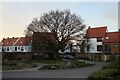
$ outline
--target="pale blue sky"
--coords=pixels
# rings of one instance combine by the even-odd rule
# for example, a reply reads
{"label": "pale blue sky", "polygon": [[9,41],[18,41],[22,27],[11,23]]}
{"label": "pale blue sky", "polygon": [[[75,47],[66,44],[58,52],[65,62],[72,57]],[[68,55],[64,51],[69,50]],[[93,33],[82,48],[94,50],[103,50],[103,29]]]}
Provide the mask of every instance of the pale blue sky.
{"label": "pale blue sky", "polygon": [[48,2],[44,3],[46,2],[8,2],[10,3],[5,2],[3,3],[2,4],[2,36],[5,37],[11,37],[22,36],[24,35],[24,31],[26,27],[32,20],[32,19],[36,17],[39,18],[41,15],[42,14],[51,10],[55,10],[57,9],[61,10],[70,9],[72,13],[76,13],[76,14],[81,16],[85,21],[85,23],[87,26],[96,27],[104,26],[108,26],[108,31],[117,31],[118,29],[118,3],[116,2],[101,2],[103,3],[97,2],[70,2],[72,3],[66,2],[67,3],[63,2],[59,3]]}

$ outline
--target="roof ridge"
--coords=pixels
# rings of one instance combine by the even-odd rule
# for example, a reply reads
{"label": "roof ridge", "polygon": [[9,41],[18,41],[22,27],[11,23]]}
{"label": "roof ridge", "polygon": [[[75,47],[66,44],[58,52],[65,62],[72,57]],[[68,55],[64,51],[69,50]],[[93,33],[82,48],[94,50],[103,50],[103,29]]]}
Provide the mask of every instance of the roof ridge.
{"label": "roof ridge", "polygon": [[108,33],[120,33],[117,31],[113,32],[105,32]]}
{"label": "roof ridge", "polygon": [[89,29],[92,29],[103,28],[107,28],[107,26],[103,26],[105,27],[94,27]]}

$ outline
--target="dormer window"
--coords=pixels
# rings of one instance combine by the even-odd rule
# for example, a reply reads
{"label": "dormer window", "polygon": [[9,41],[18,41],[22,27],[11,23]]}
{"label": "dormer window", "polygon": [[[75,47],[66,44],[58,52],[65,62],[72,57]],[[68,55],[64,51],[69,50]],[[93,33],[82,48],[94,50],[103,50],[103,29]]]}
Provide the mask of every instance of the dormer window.
{"label": "dormer window", "polygon": [[102,42],[102,37],[98,37],[100,38],[97,38],[97,42]]}
{"label": "dormer window", "polygon": [[109,38],[110,37],[106,37],[107,41]]}

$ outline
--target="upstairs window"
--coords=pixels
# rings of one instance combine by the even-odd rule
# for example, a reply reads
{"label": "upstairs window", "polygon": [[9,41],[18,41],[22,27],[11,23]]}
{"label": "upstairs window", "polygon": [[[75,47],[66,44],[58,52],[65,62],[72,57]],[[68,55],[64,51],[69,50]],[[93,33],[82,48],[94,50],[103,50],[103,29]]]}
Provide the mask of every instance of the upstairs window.
{"label": "upstairs window", "polygon": [[106,37],[106,40],[110,39],[108,38],[110,37]]}
{"label": "upstairs window", "polygon": [[17,47],[15,47],[15,51],[17,51]]}
{"label": "upstairs window", "polygon": [[114,44],[114,47],[117,48],[119,46],[116,44]]}
{"label": "upstairs window", "polygon": [[8,48],[11,50],[11,47]]}
{"label": "upstairs window", "polygon": [[102,38],[97,38],[97,42],[102,42]]}
{"label": "upstairs window", "polygon": [[7,51],[9,51],[9,47],[7,47]]}
{"label": "upstairs window", "polygon": [[102,51],[102,45],[97,45],[97,51]]}
{"label": "upstairs window", "polygon": [[22,51],[24,51],[24,47],[22,45],[21,50]]}
{"label": "upstairs window", "polygon": [[18,50],[20,50],[20,47],[18,47]]}

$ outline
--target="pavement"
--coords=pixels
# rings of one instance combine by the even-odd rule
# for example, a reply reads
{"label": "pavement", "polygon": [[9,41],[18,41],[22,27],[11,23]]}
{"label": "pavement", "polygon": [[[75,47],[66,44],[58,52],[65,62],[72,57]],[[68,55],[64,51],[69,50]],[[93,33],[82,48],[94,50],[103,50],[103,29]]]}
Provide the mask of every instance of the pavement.
{"label": "pavement", "polygon": [[[109,64],[106,62],[99,62],[91,61],[85,61],[88,63],[96,64],[88,67],[77,68],[65,69],[51,70],[37,70],[38,67],[31,69],[22,70],[10,71],[3,71],[2,73],[2,77],[5,78],[87,78],[90,73],[91,75],[91,73],[101,69],[104,65]],[[84,60],[79,60],[82,61]]]}

